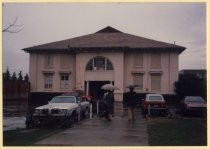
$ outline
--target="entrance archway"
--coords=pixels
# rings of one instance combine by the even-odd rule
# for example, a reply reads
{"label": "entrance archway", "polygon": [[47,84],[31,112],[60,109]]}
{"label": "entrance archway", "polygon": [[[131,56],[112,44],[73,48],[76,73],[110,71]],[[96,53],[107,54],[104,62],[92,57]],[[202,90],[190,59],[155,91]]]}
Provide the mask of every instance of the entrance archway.
{"label": "entrance archway", "polygon": [[111,61],[108,59],[102,56],[97,56],[89,60],[86,66],[85,75],[85,87],[86,95],[90,95],[94,97],[95,98],[101,99],[102,98],[105,91],[100,88],[105,84],[114,83],[114,68]]}

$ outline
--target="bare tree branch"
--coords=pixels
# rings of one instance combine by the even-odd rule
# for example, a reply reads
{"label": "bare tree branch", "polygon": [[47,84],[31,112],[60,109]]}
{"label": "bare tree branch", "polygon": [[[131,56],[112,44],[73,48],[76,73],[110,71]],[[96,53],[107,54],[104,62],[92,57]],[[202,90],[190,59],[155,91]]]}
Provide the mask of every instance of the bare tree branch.
{"label": "bare tree branch", "polygon": [[23,31],[23,27],[22,26],[24,25],[17,25],[16,23],[18,19],[18,17],[16,17],[14,21],[12,22],[14,23],[8,24],[10,25],[6,28],[2,30],[2,32],[15,33],[17,33],[21,31],[22,29]]}

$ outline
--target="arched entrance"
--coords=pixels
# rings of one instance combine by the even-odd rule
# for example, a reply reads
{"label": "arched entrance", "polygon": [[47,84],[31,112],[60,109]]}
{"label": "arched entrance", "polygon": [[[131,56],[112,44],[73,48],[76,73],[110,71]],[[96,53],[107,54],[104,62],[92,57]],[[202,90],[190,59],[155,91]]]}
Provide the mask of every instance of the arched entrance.
{"label": "arched entrance", "polygon": [[114,69],[112,64],[110,60],[102,56],[97,56],[89,60],[86,66],[85,77],[85,91],[87,95],[90,95],[96,98],[102,98],[103,95],[105,91],[101,89],[101,86],[105,85],[103,84],[107,84],[111,83],[114,84]]}

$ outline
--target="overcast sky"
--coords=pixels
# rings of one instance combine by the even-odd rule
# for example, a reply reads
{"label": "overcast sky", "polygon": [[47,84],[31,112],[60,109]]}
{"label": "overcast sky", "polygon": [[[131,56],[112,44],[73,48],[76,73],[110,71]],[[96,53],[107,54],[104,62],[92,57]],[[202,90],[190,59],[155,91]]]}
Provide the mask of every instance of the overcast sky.
{"label": "overcast sky", "polygon": [[18,33],[3,33],[3,72],[9,67],[10,72],[15,72],[23,71],[24,74],[29,72],[29,54],[21,50],[21,49],[32,46],[66,39],[93,33],[107,26],[111,26],[123,32],[169,43],[175,43],[178,45],[184,46],[187,48],[179,57],[179,69],[206,69],[206,3],[91,3],[12,3],[4,3],[3,10],[3,29],[11,23],[18,17],[16,25],[20,25],[16,29],[23,27],[23,30]]}

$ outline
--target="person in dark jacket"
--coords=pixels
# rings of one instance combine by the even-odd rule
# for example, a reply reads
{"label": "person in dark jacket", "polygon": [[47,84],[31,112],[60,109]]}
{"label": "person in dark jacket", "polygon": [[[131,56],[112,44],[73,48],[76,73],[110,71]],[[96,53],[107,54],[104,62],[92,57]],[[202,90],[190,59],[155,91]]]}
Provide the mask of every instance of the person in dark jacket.
{"label": "person in dark jacket", "polygon": [[135,91],[134,93],[134,88],[132,87],[128,88],[131,90],[126,94],[125,98],[125,102],[128,108],[128,111],[129,121],[135,121],[134,111],[137,104],[137,96]]}
{"label": "person in dark jacket", "polygon": [[114,95],[112,90],[109,90],[106,94],[105,92],[103,99],[104,97],[105,107],[105,112],[106,110],[105,118],[110,121],[111,121],[110,116],[110,114],[113,114],[114,100]]}

